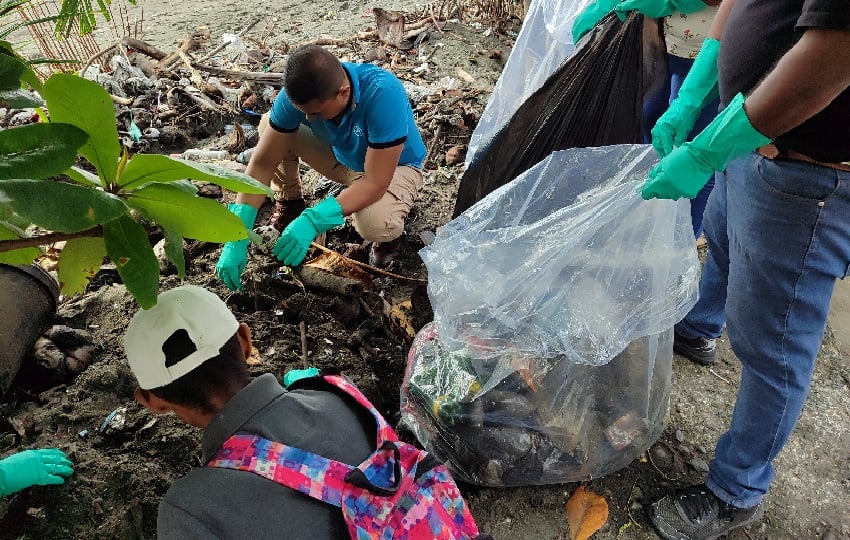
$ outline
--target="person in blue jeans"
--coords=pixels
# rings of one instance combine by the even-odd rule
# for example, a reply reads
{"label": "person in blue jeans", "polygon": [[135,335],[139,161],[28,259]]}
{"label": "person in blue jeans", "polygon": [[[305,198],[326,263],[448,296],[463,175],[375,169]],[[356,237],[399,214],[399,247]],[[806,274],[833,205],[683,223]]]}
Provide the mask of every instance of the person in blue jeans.
{"label": "person in blue jeans", "polygon": [[[846,0],[798,1],[723,0],[707,38],[671,109],[653,129],[653,144],[664,156],[641,189],[644,199],[693,197],[714,173],[717,181],[703,216],[709,252],[700,283],[700,299],[690,313],[674,328],[677,351],[702,364],[715,362],[715,341],[725,325],[730,343],[743,368],[730,428],[719,438],[705,483],[666,495],[649,507],[650,520],[665,539],[713,539],[763,517],[763,500],[776,474],[772,463],[791,435],[808,393],[836,279],[846,277],[850,263],[850,23]],[[691,141],[674,148],[692,128],[695,115],[682,114],[679,102],[684,94],[693,103],[705,98],[713,87],[712,78],[718,83],[723,111]]]}

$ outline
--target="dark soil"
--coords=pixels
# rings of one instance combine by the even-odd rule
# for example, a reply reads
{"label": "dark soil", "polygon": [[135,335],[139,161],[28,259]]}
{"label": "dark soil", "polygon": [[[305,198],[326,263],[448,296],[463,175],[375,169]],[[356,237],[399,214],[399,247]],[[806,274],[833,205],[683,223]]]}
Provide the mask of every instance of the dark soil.
{"label": "dark soil", "polygon": [[[90,331],[97,348],[94,363],[80,375],[63,381],[19,380],[1,410],[0,451],[4,455],[24,448],[57,447],[67,452],[75,464],[75,475],[62,487],[35,487],[0,500],[0,538],[95,538],[146,539],[155,538],[157,505],[173,480],[199,464],[199,432],[170,415],[157,417],[133,402],[134,381],[123,354],[121,336],[137,306],[122,286],[104,274],[85,296],[63,302],[52,322]],[[412,326],[417,330],[429,320],[429,308],[421,284],[375,275],[374,286],[358,299],[338,297],[315,289],[301,289],[262,254],[251,257],[244,292],[230,293],[213,274],[219,245],[189,245],[186,282],[205,286],[220,294],[252,329],[256,353],[251,359],[251,373],[282,373],[303,366],[299,323],[306,323],[307,361],[312,366],[342,368],[394,425],[399,421],[399,395],[410,337],[384,314],[388,306],[413,298]],[[850,390],[850,371],[846,358],[828,332],[815,377],[812,395],[791,442],[777,461],[778,476],[768,500],[764,521],[729,536],[734,539],[819,538],[850,538]],[[643,507],[668,489],[700,481],[712,454],[714,441],[729,422],[740,369],[726,341],[720,344],[721,360],[710,370],[675,357],[669,425],[656,445],[621,471],[588,483],[589,488],[608,499],[610,518],[596,538],[656,538],[645,517]],[[556,539],[569,537],[563,505],[578,484],[499,489],[461,485],[482,531],[500,538]],[[425,267],[416,253],[423,245],[420,235],[449,221],[461,166],[438,166],[426,174],[425,188],[408,222],[403,255],[389,270],[413,278],[426,279]],[[464,63],[478,51],[493,48],[500,43],[459,26],[440,37],[457,56],[445,60],[446,66],[464,65],[482,86],[493,85],[501,65]],[[366,253],[353,229],[346,227],[328,234],[328,247],[360,258]],[[437,154],[453,145],[467,142],[471,130],[450,132]],[[162,290],[182,283],[176,275],[163,276]],[[503,39],[501,46],[507,58],[511,40]],[[477,97],[480,109],[486,102],[486,92]],[[321,184],[307,175],[307,186]]]}

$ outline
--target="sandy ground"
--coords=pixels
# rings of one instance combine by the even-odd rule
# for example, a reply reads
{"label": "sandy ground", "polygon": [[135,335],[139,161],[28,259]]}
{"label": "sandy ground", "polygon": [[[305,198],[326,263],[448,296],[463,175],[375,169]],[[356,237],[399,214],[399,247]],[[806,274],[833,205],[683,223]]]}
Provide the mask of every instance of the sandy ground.
{"label": "sandy ground", "polygon": [[[815,376],[812,393],[792,439],[776,461],[777,477],[767,501],[766,519],[746,530],[729,535],[734,539],[821,538],[830,540],[850,537],[850,368],[847,361],[850,350],[850,286],[840,287]],[[643,515],[643,504],[668,489],[698,481],[713,452],[713,444],[730,419],[740,370],[726,340],[720,343],[720,361],[711,369],[699,367],[682,358],[675,357],[669,424],[660,444],[679,459],[668,466],[651,463],[645,456],[620,472],[589,482],[590,488],[608,498],[612,519],[594,538],[656,538]],[[319,0],[311,2],[257,0],[248,3],[231,0],[213,2],[156,0],[140,0],[144,15],[144,39],[166,50],[171,50],[182,35],[200,25],[207,25],[215,40],[224,32],[236,33],[257,16],[261,18],[254,36],[267,31],[267,39],[297,42],[324,34],[344,37],[373,26],[371,7],[412,11],[422,8],[409,0],[379,2],[356,0]],[[575,484],[507,489],[465,487],[465,492],[482,530],[499,538],[559,539],[568,535],[563,504],[575,488]],[[452,74],[463,52],[444,56],[446,74]],[[456,43],[456,49],[471,54],[481,46],[479,42]],[[492,85],[499,72],[475,74],[482,85]]]}

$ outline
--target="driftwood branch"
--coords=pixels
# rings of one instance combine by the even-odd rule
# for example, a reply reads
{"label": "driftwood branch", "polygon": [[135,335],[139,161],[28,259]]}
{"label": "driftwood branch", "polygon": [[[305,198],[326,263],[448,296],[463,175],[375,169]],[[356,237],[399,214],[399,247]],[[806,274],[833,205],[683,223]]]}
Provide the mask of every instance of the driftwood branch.
{"label": "driftwood branch", "polygon": [[343,296],[360,297],[364,291],[364,285],[359,281],[349,278],[333,274],[325,270],[309,266],[303,266],[296,270],[298,279],[302,281],[306,286],[323,290],[330,292],[338,296]]}
{"label": "driftwood branch", "polygon": [[142,40],[126,36],[122,39],[121,43],[127,47],[131,48],[138,52],[155,59],[160,60],[166,57],[168,54],[162,51]]}
{"label": "driftwood branch", "polygon": [[[236,80],[249,81],[267,84],[274,86],[282,86],[283,82],[283,74],[279,73],[261,72],[248,72],[205,65],[198,62],[193,61],[189,63],[193,69]],[[166,53],[141,40],[134,38],[126,37],[121,41],[125,45],[132,48],[138,52],[157,60],[161,60],[167,56]]]}
{"label": "driftwood branch", "polygon": [[110,99],[111,97],[112,102],[121,105],[128,105],[132,104],[134,100],[130,98],[126,98],[114,95],[115,94],[110,94]]}

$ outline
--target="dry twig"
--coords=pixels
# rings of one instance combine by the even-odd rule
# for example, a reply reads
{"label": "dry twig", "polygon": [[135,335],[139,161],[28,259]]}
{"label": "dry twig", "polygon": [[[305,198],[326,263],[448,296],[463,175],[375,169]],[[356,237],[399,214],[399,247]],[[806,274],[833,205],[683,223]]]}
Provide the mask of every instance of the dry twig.
{"label": "dry twig", "polygon": [[311,246],[327,253],[332,253],[336,255],[350,263],[355,265],[377,273],[398,279],[422,283],[427,283],[427,280],[417,278],[413,278],[389,272],[368,264],[352,259],[340,254],[337,252],[314,242],[311,242]]}
{"label": "dry twig", "polygon": [[302,354],[301,356],[302,360],[302,365],[304,369],[308,369],[308,351],[307,346],[306,327],[306,323],[303,321],[299,321],[299,326]]}
{"label": "dry twig", "polygon": [[[223,42],[210,52],[198,60],[199,63],[206,61],[213,57],[226,47],[229,43],[227,42]],[[236,35],[237,37],[241,37],[256,25],[262,19],[258,18],[255,18],[238,33]]]}

